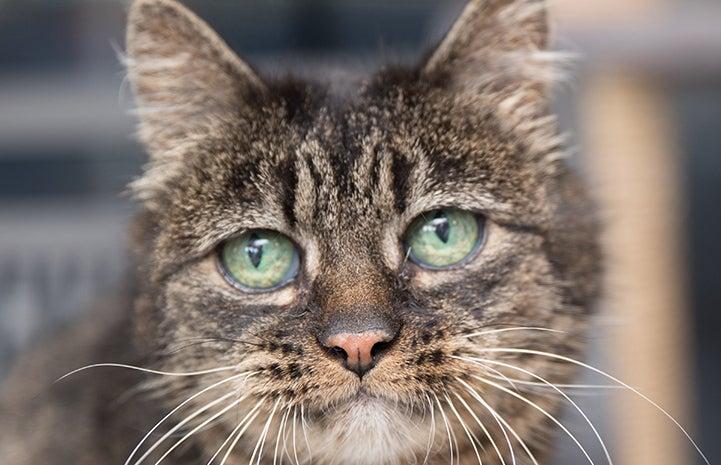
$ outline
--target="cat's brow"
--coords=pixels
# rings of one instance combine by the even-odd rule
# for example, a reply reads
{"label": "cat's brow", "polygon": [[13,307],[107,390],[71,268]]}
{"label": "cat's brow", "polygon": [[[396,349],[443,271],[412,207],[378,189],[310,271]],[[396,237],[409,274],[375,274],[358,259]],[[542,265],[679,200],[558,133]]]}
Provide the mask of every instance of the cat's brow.
{"label": "cat's brow", "polygon": [[450,207],[492,215],[509,216],[514,216],[514,207],[509,203],[497,198],[489,191],[478,185],[465,185],[457,183],[447,182],[435,184],[432,189],[420,190],[409,197],[407,213],[413,215],[419,214],[427,211]]}

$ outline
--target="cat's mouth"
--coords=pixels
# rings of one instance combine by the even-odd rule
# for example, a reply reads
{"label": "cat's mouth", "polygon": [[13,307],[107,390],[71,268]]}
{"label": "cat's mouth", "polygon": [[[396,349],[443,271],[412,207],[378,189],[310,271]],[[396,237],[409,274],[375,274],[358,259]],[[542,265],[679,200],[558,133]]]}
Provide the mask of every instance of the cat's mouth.
{"label": "cat's mouth", "polygon": [[350,395],[339,410],[362,411],[386,410],[393,406],[398,407],[402,404],[409,408],[402,409],[405,413],[410,415],[418,413],[413,410],[410,406],[396,400],[391,400],[387,397],[381,394],[377,394],[366,388],[361,385],[354,394]]}
{"label": "cat's mouth", "polygon": [[350,400],[351,402],[362,403],[366,403],[379,400],[379,397],[371,393],[366,389],[362,386],[358,388],[355,394]]}
{"label": "cat's mouth", "polygon": [[380,411],[385,411],[389,406],[389,401],[382,396],[374,394],[361,386],[357,391],[346,398],[345,402],[338,404],[337,409],[337,413],[342,413],[354,415],[362,414],[369,414]]}

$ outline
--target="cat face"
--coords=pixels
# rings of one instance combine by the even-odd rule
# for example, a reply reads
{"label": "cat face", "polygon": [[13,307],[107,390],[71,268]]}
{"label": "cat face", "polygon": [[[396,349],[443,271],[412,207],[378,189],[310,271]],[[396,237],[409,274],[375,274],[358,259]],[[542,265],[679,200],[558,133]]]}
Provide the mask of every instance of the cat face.
{"label": "cat face", "polygon": [[[136,314],[138,339],[167,371],[194,371],[226,367],[225,371],[164,382],[168,408],[215,383],[222,383],[190,404],[197,408],[230,394],[202,419],[231,404],[244,414],[217,416],[224,426],[219,441],[201,440],[211,451],[248,423],[234,455],[247,458],[263,438],[287,452],[321,463],[400,463],[438,454],[446,457],[453,443],[462,461],[476,462],[476,452],[491,464],[510,453],[510,443],[524,441],[537,456],[549,429],[547,419],[538,409],[507,393],[509,378],[537,382],[529,373],[558,384],[570,378],[571,368],[543,357],[502,351],[517,347],[574,356],[581,350],[587,310],[597,288],[597,255],[594,229],[583,193],[560,159],[553,119],[546,114],[545,17],[538,1],[473,1],[436,51],[415,70],[385,70],[365,80],[352,95],[335,95],[322,86],[299,81],[265,82],[238,59],[203,22],[172,0],[136,1],[131,10],[128,39],[129,69],[140,107],[142,137],[152,157],[149,169],[133,186],[143,205],[140,257],[144,272]],[[555,402],[527,391],[526,398],[554,412]],[[273,447],[266,445],[259,457],[273,457]]]}

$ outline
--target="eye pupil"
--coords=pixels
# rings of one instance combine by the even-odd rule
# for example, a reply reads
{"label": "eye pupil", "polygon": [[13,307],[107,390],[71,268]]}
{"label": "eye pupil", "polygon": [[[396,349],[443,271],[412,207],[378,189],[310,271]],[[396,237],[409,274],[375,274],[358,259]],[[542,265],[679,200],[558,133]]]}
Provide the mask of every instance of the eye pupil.
{"label": "eye pupil", "polygon": [[246,251],[252,264],[256,268],[258,268],[261,262],[263,254],[263,245],[264,241],[259,238],[257,234],[253,233],[250,237],[248,241],[248,245],[246,247]]}
{"label": "eye pupil", "polygon": [[447,218],[443,212],[438,212],[435,217],[432,223],[435,229],[435,233],[438,237],[443,243],[448,243],[450,231],[450,225]]}

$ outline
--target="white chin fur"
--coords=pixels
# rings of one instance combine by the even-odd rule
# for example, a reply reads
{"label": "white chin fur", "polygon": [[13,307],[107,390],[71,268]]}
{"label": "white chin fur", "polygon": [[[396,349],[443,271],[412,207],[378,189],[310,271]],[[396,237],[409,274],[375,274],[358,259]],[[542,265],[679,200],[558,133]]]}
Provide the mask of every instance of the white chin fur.
{"label": "white chin fur", "polygon": [[430,423],[429,419],[422,420],[415,418],[410,418],[403,407],[397,408],[385,401],[378,399],[365,398],[348,404],[334,411],[325,428],[311,428],[309,439],[314,462],[329,465],[393,465],[403,463],[412,463],[418,459],[422,460],[425,455],[429,439]]}

